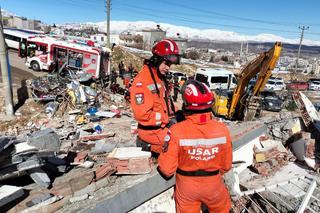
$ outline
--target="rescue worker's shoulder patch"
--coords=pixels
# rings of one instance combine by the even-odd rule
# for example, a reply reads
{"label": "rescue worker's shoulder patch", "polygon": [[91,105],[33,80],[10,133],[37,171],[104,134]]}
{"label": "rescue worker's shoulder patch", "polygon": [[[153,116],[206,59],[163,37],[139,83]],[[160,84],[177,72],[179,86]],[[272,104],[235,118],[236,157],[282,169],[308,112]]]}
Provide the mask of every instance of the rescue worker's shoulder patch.
{"label": "rescue worker's shoulder patch", "polygon": [[169,142],[171,139],[171,135],[172,133],[170,129],[168,129],[167,134],[164,139],[166,141],[164,142]]}
{"label": "rescue worker's shoulder patch", "polygon": [[135,96],[135,100],[137,105],[140,105],[144,103],[144,93],[136,93]]}
{"label": "rescue worker's shoulder patch", "polygon": [[168,151],[169,143],[171,139],[171,130],[168,130],[167,134],[164,139],[164,143],[162,149],[163,152],[167,152]]}

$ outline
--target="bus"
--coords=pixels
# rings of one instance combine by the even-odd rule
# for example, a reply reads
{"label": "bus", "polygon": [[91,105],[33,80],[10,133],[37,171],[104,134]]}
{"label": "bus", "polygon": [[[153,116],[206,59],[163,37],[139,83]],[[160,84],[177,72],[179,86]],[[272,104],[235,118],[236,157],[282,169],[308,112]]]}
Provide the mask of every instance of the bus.
{"label": "bus", "polygon": [[18,50],[19,48],[19,43],[21,42],[25,42],[28,37],[38,35],[42,33],[32,31],[19,29],[9,28],[4,28],[3,31],[6,44],[8,48]]}
{"label": "bus", "polygon": [[64,40],[44,35],[29,37],[24,42],[20,42],[19,51],[19,56],[26,59],[25,65],[27,66],[35,71],[39,71],[43,70],[48,71],[52,71],[57,70],[65,66],[76,71],[81,71],[92,74],[93,79],[94,78],[104,77],[110,74],[110,61],[111,50],[105,47],[101,48],[95,47],[90,44],[86,45],[75,40],[71,41]]}

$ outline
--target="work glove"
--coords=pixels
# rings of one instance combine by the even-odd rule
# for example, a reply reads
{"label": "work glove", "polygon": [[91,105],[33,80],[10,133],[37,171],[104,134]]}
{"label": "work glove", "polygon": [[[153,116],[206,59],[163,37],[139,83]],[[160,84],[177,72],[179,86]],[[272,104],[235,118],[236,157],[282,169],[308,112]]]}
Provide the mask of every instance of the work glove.
{"label": "work glove", "polygon": [[165,126],[168,128],[169,128],[173,125],[177,123],[177,121],[175,117],[172,118],[171,117],[167,125]]}
{"label": "work glove", "polygon": [[183,110],[179,110],[175,112],[175,117],[177,122],[181,122],[181,121],[185,120],[185,116]]}

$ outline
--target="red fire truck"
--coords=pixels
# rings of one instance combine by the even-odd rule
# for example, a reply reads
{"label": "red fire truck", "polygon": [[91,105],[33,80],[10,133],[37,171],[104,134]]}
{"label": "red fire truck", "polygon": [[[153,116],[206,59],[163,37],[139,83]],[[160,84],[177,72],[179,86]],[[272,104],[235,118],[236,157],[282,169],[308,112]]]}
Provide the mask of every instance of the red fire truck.
{"label": "red fire truck", "polygon": [[110,55],[111,51],[107,48],[100,48],[89,45],[75,41],[68,41],[47,36],[35,36],[27,38],[25,42],[21,42],[19,46],[19,53],[20,57],[26,57],[26,65],[35,71],[42,71],[40,70],[52,71],[59,68],[65,64],[66,67],[72,68],[76,70],[87,72],[92,74],[94,78],[99,78],[102,74],[106,76],[110,74]]}

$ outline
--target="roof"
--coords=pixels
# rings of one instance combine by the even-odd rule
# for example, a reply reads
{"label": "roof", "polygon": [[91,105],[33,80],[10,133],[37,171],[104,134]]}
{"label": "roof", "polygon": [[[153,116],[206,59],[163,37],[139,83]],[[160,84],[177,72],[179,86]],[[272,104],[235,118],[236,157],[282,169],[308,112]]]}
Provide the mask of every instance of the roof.
{"label": "roof", "polygon": [[42,32],[29,30],[22,29],[10,28],[4,28],[3,30],[5,34],[13,35],[23,37],[25,38],[29,36],[35,36],[33,35],[43,34]]}
{"label": "roof", "polygon": [[[88,46],[83,43],[77,43],[75,40],[74,42],[61,40],[48,36],[36,36],[38,37],[29,38],[28,41],[35,42],[44,43],[49,45],[51,44],[55,44],[68,47],[77,49],[85,51],[92,51],[96,53],[99,50],[101,50],[101,48]],[[110,53],[109,49],[103,49],[103,51],[109,51]]]}
{"label": "roof", "polygon": [[222,68],[198,68],[196,71],[196,73],[209,74],[207,75],[220,74],[233,74],[233,72],[229,70]]}

